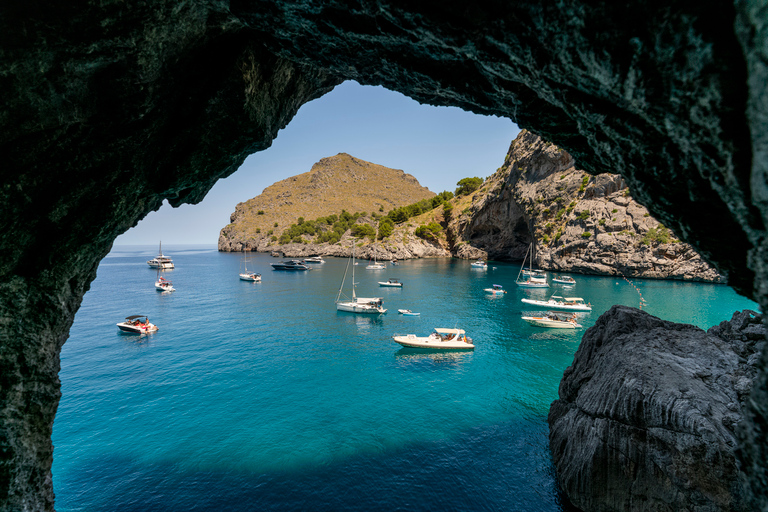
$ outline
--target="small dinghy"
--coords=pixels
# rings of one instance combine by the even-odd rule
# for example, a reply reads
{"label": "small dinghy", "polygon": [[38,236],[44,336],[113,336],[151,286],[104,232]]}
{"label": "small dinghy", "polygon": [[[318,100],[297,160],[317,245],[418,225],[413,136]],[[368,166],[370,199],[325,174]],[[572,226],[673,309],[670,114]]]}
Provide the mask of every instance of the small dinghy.
{"label": "small dinghy", "polygon": [[410,311],[412,310],[404,309],[399,309],[398,312],[403,315],[406,316],[419,316],[420,314],[421,313],[415,312]]}

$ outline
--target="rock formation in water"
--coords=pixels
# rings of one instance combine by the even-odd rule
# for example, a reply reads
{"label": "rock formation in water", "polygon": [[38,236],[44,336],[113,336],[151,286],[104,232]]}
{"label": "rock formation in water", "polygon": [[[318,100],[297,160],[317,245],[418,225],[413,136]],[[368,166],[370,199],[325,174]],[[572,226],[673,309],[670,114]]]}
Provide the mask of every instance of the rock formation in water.
{"label": "rock formation in water", "polygon": [[[53,509],[51,429],[59,398],[59,354],[81,301],[114,239],[167,200],[172,206],[199,202],[216,181],[234,172],[248,154],[265,149],[301,106],[346,79],[384,86],[429,104],[457,106],[477,113],[505,116],[567,150],[587,173],[620,172],[635,199],[727,276],[733,287],[768,307],[768,184],[767,17],[765,4],[757,0],[651,3],[634,0],[616,3],[563,2],[471,3],[464,2],[342,1],[191,0],[187,2],[79,3],[46,1],[5,3],[0,9],[0,148],[3,158],[0,216],[0,509]],[[739,450],[750,479],[756,509],[768,507],[768,355],[762,357]]]}
{"label": "rock formation in water", "polygon": [[566,371],[560,385],[559,399],[553,403],[549,413],[550,443],[559,483],[574,505],[583,510],[598,511],[645,510],[666,511],[694,510],[705,512],[754,510],[746,497],[746,476],[739,468],[736,453],[738,445],[737,428],[742,421],[746,401],[755,382],[760,354],[766,344],[766,329],[759,314],[749,311],[734,313],[732,320],[704,331],[695,326],[664,321],[634,308],[615,306],[586,331],[572,364]]}
{"label": "rock formation in water", "polygon": [[651,216],[648,210],[633,199],[623,178],[617,174],[603,174],[591,176],[575,168],[573,158],[564,150],[523,129],[512,143],[503,165],[486,181],[451,227],[455,234],[457,256],[468,258],[522,259],[531,241],[535,241],[535,260],[538,267],[550,271],[646,278],[722,282],[722,276],[701,258],[691,246],[682,242],[668,229]]}
{"label": "rock formation in water", "polygon": [[[364,161],[344,153],[324,158],[313,165],[310,171],[278,182],[268,187],[258,196],[238,205],[230,218],[230,223],[221,230],[218,245],[219,251],[259,251],[288,250],[278,242],[278,238],[290,225],[299,222],[312,221],[332,215],[339,216],[344,209],[349,213],[364,212],[365,220],[374,221],[372,215],[381,215],[395,208],[433,197],[435,194],[419,184],[418,180],[405,172]],[[308,247],[309,254],[331,254],[334,249],[320,250]],[[332,224],[323,223],[322,229],[328,230]],[[311,240],[317,237],[306,237]]]}

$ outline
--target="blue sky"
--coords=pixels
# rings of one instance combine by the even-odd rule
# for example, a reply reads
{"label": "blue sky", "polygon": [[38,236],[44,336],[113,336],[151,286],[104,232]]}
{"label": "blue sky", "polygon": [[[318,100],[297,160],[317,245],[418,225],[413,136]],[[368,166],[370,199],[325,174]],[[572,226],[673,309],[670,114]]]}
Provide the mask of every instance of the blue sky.
{"label": "blue sky", "polygon": [[410,173],[433,192],[455,189],[458,181],[465,177],[476,176],[484,178],[491,175],[502,163],[511,142],[520,130],[510,119],[475,115],[456,108],[422,105],[407,97],[380,87],[362,86],[354,82],[345,82],[326,95],[303,106],[285,129],[281,130],[270,149],[250,156],[232,176],[218,182],[199,205],[182,205],[175,209],[165,203],[159,211],[151,213],[134,228],[117,238],[115,244],[153,244],[161,241],[167,244],[217,244],[219,230],[229,223],[229,217],[237,204],[256,196],[274,182],[309,171],[314,163],[322,158],[344,152],[361,159]]}

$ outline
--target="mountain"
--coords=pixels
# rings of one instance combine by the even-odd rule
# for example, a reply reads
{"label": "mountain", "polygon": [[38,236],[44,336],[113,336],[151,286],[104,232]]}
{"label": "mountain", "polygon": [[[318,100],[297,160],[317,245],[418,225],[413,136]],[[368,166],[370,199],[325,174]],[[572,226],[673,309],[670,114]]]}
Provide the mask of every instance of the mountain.
{"label": "mountain", "polygon": [[573,158],[565,151],[524,129],[511,144],[503,166],[484,182],[480,190],[465,199],[460,212],[449,226],[454,241],[451,252],[458,257],[521,260],[531,242],[535,241],[537,267],[548,271],[647,278],[724,282],[725,278],[701,258],[690,245],[680,242],[672,232],[653,218],[646,208],[635,201],[621,176],[613,174],[590,175],[576,168]]}
{"label": "mountain", "polygon": [[258,196],[237,205],[228,225],[221,230],[218,245],[219,251],[235,251],[248,250],[269,251],[274,250],[277,240],[285,229],[298,222],[300,217],[307,221],[331,215],[340,215],[343,209],[350,213],[364,212],[366,218],[385,214],[395,208],[433,197],[435,194],[419,184],[418,180],[405,172],[361,160],[345,153],[322,159],[313,165],[310,171],[276,183],[268,187]]}

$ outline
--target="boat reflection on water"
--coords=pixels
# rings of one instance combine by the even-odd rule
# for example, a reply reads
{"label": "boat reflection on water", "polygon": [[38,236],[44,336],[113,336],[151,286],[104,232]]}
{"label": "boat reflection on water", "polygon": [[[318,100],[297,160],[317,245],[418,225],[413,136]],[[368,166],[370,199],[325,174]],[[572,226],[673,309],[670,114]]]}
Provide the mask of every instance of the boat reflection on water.
{"label": "boat reflection on water", "polygon": [[450,369],[458,367],[471,360],[473,352],[460,350],[452,351],[448,351],[444,349],[417,349],[404,347],[395,352],[395,360],[398,366],[413,371],[422,371],[426,372],[438,369]]}

